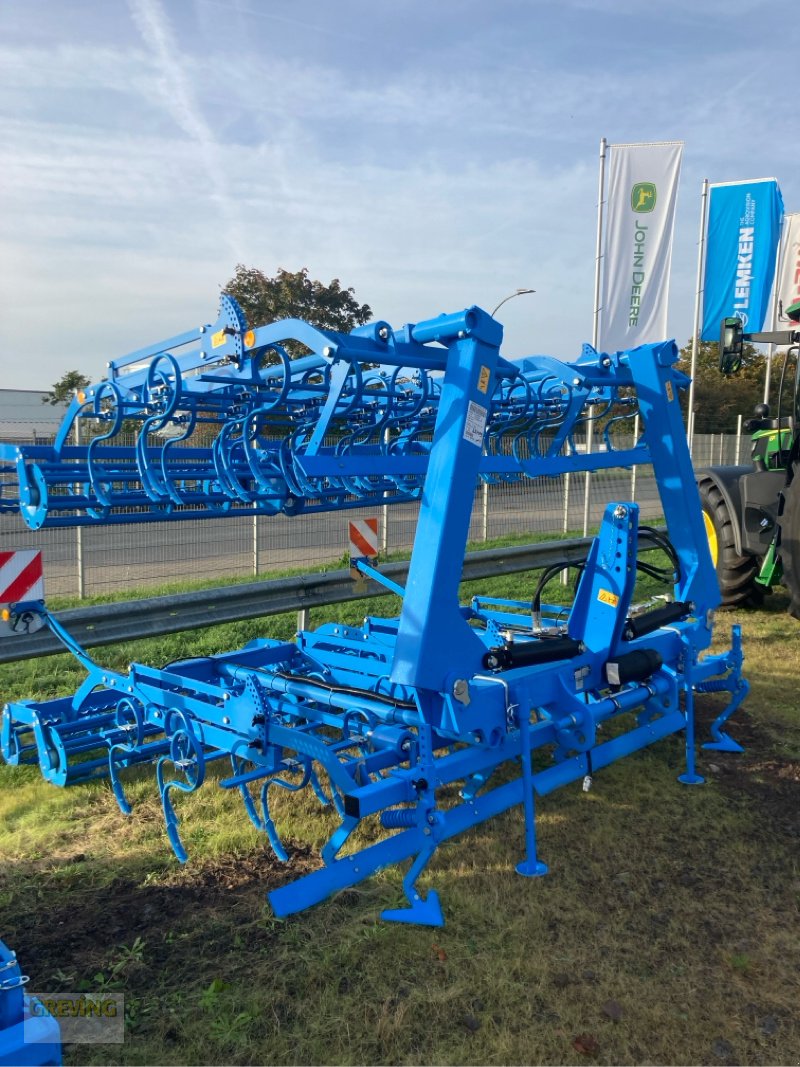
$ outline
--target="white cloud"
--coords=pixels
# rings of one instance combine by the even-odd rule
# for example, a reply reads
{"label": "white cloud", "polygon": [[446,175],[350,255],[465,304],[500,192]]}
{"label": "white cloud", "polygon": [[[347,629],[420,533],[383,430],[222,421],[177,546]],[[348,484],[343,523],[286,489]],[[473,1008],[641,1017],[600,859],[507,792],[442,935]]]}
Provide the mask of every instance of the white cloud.
{"label": "white cloud", "polygon": [[[337,50],[364,49],[344,32],[336,43],[310,12],[263,18],[251,2],[232,12],[225,47],[184,37],[186,26],[171,25],[157,0],[130,0],[138,35],[128,25],[115,45],[80,44],[67,30],[57,46],[10,40],[0,47],[0,136],[5,147],[0,353],[30,353],[25,385],[47,386],[72,367],[99,374],[106,359],[214,317],[217,289],[230,277],[237,259],[265,269],[308,267],[319,278],[339,277],[381,317],[399,323],[473,303],[491,307],[520,285],[538,290],[505,306],[510,355],[543,350],[571,358],[591,331],[597,140],[686,140],[673,269],[674,327],[683,340],[689,334],[692,313],[699,181],[775,173],[784,185],[788,209],[799,206],[799,150],[770,120],[779,91],[767,77],[754,77],[759,53],[754,49],[746,66],[731,48],[648,66],[647,55],[619,63],[559,61],[528,26],[517,43],[494,24],[461,37],[443,62],[440,45],[401,55],[380,41],[380,64],[352,62]],[[306,32],[317,51],[272,47],[273,23]],[[613,0],[616,13],[628,11],[627,0]]]}

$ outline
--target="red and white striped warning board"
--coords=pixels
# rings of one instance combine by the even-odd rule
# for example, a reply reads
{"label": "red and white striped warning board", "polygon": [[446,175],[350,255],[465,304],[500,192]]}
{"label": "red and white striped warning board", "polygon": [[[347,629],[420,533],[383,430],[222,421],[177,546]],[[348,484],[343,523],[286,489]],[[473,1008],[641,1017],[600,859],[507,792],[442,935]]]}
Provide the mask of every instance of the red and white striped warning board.
{"label": "red and white striped warning board", "polygon": [[0,605],[5,606],[27,601],[44,600],[44,587],[41,551],[35,550],[21,550],[19,551],[0,551]]}
{"label": "red and white striped warning board", "polygon": [[378,554],[378,517],[368,518],[349,522],[349,552],[351,559],[368,558],[374,559]]}

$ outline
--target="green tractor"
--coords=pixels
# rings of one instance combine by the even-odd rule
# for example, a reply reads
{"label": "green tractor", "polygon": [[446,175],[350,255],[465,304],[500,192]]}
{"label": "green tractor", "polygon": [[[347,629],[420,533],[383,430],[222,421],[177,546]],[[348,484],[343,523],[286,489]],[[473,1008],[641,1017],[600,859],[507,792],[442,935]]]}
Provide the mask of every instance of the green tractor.
{"label": "green tractor", "polygon": [[[751,464],[698,468],[696,475],[707,535],[720,586],[723,606],[760,604],[766,592],[782,583],[790,595],[789,613],[800,620],[800,358],[800,330],[781,331],[745,334],[739,318],[726,318],[723,323],[720,345],[720,371],[725,375],[734,374],[741,366],[744,341],[788,345],[782,367],[776,417],[772,417],[767,404],[756,405],[755,416],[745,426],[752,435]],[[786,310],[787,319],[800,324],[800,300]],[[790,398],[787,378],[794,383]]]}

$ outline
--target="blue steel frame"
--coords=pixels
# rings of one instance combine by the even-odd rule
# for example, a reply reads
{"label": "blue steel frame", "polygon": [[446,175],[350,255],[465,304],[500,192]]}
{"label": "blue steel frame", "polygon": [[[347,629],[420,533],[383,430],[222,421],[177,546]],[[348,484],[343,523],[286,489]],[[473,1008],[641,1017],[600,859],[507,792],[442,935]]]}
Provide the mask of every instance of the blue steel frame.
{"label": "blue steel frame", "polygon": [[[290,330],[330,364],[309,425],[279,446],[299,504],[345,489],[357,501],[392,486],[422,494],[418,527],[405,591],[397,619],[367,618],[361,628],[328,625],[299,633],[294,643],[260,639],[240,650],[156,668],[134,663],[126,676],[100,669],[41,605],[46,620],[87,670],[87,679],[73,698],[10,704],[4,712],[0,745],[10,763],[38,762],[45,777],[57,784],[108,774],[123,813],[131,812],[122,783],[127,767],[154,761],[168,835],[178,859],[186,860],[175,800],[203,784],[208,762],[227,758],[232,772],[218,784],[239,792],[252,823],[267,834],[279,859],[287,860],[270,807],[270,791],[310,788],[338,815],[339,825],[322,851],[323,867],[270,893],[276,915],[296,913],[392,864],[412,860],[403,882],[408,906],[383,912],[386,919],[437,925],[444,921],[436,891],[422,895],[417,880],[441,842],[516,805],[523,805],[526,855],[516,870],[531,877],[547,871],[536,848],[535,799],[673,734],[684,733],[686,766],[681,782],[701,784],[695,765],[694,692],[727,691],[729,703],[714,725],[712,748],[739,749],[722,728],[746,693],[739,630],[728,653],[708,654],[718,593],[677,401],[676,347],[668,342],[605,356],[586,348],[574,365],[536,356],[513,365],[500,356],[501,326],[479,308],[472,308],[395,331],[382,322],[320,343],[313,330],[294,322]],[[532,621],[530,602],[480,600],[459,604],[459,584],[476,481],[548,474],[652,462],[679,567],[672,602],[643,610],[633,607],[639,507],[627,501],[609,503],[570,608],[544,605],[541,626]],[[631,417],[637,403],[646,427],[643,439],[630,447],[580,455],[572,437],[591,404]],[[413,369],[414,385],[377,374],[388,390],[364,388],[365,364]],[[377,843],[359,849],[350,838],[363,821],[377,818],[387,834]],[[285,374],[279,422],[303,393],[309,380]],[[145,379],[162,358],[163,345],[137,353]],[[340,448],[342,425],[360,420],[364,433]],[[497,784],[495,772],[517,767],[517,777]],[[543,750],[548,761],[534,768],[533,753]],[[459,801],[447,801],[447,787],[456,784]],[[394,432],[381,448],[390,419]]]}
{"label": "blue steel frame", "polygon": [[22,973],[16,954],[0,940],[0,1067],[62,1067],[60,1031],[58,1023],[45,1009],[44,1005],[35,998],[27,995],[24,990],[29,978]]}

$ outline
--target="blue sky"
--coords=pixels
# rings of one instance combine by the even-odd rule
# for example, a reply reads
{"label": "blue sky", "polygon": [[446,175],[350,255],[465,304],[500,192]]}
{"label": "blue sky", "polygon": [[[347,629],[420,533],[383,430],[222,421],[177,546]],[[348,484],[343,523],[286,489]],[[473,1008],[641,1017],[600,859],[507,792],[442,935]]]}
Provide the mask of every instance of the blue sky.
{"label": "blue sky", "polygon": [[290,4],[258,0],[0,0],[0,116],[3,149],[0,176],[0,353],[3,387],[45,388],[73,367],[97,379],[111,357],[215,318],[218,293],[240,261],[268,272],[307,266],[315,278],[338,277],[381,317],[398,325],[475,303],[490,309],[517,286],[538,290],[503,307],[507,356],[543,352],[573,359],[591,332],[598,141],[685,140],[673,259],[670,331],[683,344],[692,330],[700,183],[776,175],[788,211],[800,209],[800,144],[792,121],[792,5],[786,0],[561,0],[344,0]]}

